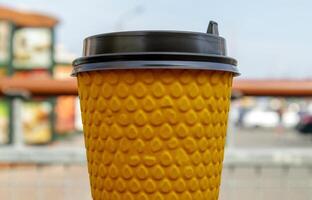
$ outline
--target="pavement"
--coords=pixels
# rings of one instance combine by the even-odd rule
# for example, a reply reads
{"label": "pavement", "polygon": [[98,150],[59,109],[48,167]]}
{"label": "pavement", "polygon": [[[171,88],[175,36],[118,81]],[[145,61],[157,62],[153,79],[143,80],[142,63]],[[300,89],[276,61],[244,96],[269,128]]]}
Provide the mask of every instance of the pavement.
{"label": "pavement", "polygon": [[[85,165],[20,165],[5,165],[0,168],[0,199],[11,200],[91,200],[88,178],[87,169]],[[278,199],[289,200],[312,200],[312,169],[308,167],[296,168],[273,168],[261,167],[251,168],[227,167],[223,169],[220,196],[219,200],[274,200]],[[257,148],[270,148],[274,147],[285,148],[311,148],[312,144],[312,135],[301,135],[292,130],[286,130],[282,131],[273,129],[231,129],[230,134],[236,134],[232,138],[232,142],[236,147]],[[53,146],[66,145],[74,145],[78,146],[83,145],[83,138],[80,136],[70,140],[64,145],[62,141]]]}
{"label": "pavement", "polygon": [[249,128],[234,128],[229,131],[228,134],[233,134],[235,135],[230,137],[233,138],[233,142],[236,147],[253,148],[312,148],[312,134],[302,134],[293,129],[280,129]]}

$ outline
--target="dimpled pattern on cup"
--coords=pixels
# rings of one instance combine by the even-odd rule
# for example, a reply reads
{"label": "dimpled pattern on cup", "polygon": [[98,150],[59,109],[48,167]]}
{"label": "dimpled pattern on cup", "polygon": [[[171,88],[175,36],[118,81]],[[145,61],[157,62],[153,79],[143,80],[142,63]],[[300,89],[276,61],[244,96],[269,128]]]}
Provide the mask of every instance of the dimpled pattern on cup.
{"label": "dimpled pattern on cup", "polygon": [[78,83],[87,156],[92,196],[96,200],[120,199],[129,200],[187,200],[191,199],[200,200],[217,200],[218,197],[226,132],[227,118],[229,108],[232,79],[232,73],[200,70],[156,69],[148,70],[113,70],[78,73]]}

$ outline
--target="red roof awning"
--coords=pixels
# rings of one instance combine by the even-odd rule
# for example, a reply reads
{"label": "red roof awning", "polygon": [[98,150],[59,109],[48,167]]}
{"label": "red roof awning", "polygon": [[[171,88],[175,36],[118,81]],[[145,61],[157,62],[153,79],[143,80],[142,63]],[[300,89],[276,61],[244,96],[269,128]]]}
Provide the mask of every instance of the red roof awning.
{"label": "red roof awning", "polygon": [[7,20],[12,22],[16,25],[18,26],[35,27],[51,27],[55,26],[58,22],[56,18],[43,14],[33,12],[21,11],[8,8],[0,6],[0,20]]}
{"label": "red roof awning", "polygon": [[[235,79],[233,85],[233,92],[235,92],[243,95],[256,96],[312,96],[312,80],[249,80],[245,80]],[[0,78],[0,94],[7,93],[11,91],[23,91],[35,96],[38,95],[48,96],[55,95],[77,95],[77,84],[75,78],[70,78],[66,80],[59,80],[48,78]]]}

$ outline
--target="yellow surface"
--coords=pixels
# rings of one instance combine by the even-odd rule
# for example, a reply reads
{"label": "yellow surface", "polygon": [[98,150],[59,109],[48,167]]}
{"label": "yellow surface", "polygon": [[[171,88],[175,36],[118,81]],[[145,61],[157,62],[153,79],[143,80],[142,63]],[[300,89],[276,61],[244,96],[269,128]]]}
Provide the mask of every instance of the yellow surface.
{"label": "yellow surface", "polygon": [[197,70],[149,69],[151,70],[114,70],[94,72],[84,72],[78,74],[78,83],[84,129],[85,142],[93,200],[168,200],[217,200],[221,174],[226,131],[227,117],[229,108],[232,79],[232,73]]}

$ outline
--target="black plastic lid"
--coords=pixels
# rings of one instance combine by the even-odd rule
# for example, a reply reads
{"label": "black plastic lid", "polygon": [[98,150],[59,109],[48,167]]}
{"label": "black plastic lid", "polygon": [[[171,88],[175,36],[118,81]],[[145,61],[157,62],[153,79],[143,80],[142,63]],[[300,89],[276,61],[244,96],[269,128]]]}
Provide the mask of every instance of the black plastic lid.
{"label": "black plastic lid", "polygon": [[237,64],[236,60],[226,56],[226,40],[218,35],[218,23],[210,21],[207,32],[208,33],[173,31],[136,31],[109,33],[87,37],[84,41],[83,57],[76,59],[73,63],[74,68],[72,74],[75,75],[80,72],[88,71],[112,69],[156,68],[172,68],[195,69],[204,69],[228,71],[232,72],[238,75]]}

